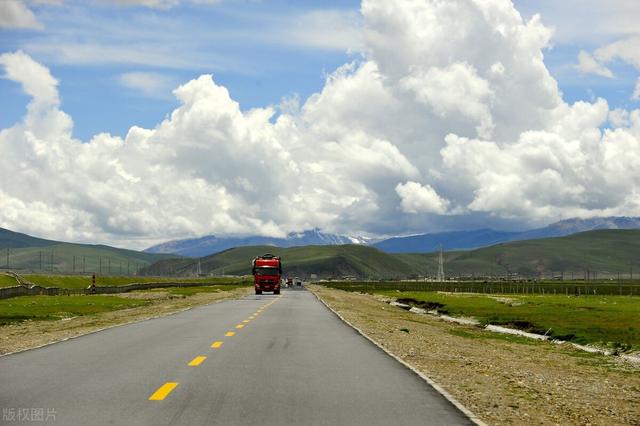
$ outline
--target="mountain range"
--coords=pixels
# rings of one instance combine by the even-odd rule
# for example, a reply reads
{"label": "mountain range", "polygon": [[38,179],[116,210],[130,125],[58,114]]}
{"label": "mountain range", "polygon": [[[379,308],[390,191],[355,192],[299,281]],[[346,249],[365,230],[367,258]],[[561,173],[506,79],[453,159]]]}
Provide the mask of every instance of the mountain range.
{"label": "mountain range", "polygon": [[576,233],[595,230],[616,229],[640,229],[640,217],[598,217],[586,219],[574,218],[555,222],[545,227],[519,232],[509,232],[486,229],[425,234],[403,237],[397,237],[384,240],[373,245],[381,250],[391,253],[425,253],[437,251],[441,243],[445,251],[485,247],[504,242],[568,236]]}
{"label": "mountain range", "polygon": [[446,250],[461,250],[479,248],[510,241],[566,236],[585,231],[607,229],[640,229],[640,217],[599,217],[586,219],[575,218],[560,221],[541,228],[523,231],[502,231],[490,229],[444,232],[395,237],[379,241],[366,238],[324,233],[317,229],[291,234],[284,238],[262,237],[258,236],[240,237],[217,237],[212,235],[204,237],[171,241],[150,247],[144,252],[155,253],[169,253],[183,256],[198,257],[205,256],[235,247],[262,245],[286,248],[298,246],[317,245],[333,245],[354,244],[369,245],[389,253],[427,253],[437,251],[440,245]]}
{"label": "mountain range", "polygon": [[[615,229],[582,232],[563,237],[545,238],[508,242],[471,250],[447,251],[444,255],[444,269],[447,276],[483,276],[517,274],[522,277],[536,277],[543,273],[548,277],[557,274],[564,274],[567,278],[598,277],[605,279],[617,278],[619,274],[637,274],[640,267],[640,230],[625,230]],[[347,276],[363,279],[415,278],[421,276],[435,276],[438,269],[438,253],[386,253],[372,246],[347,244],[343,245],[314,245],[285,248],[269,246],[249,246],[233,248],[201,258],[175,258],[163,259],[140,270],[141,275],[164,276],[193,276],[199,272],[210,275],[246,275],[251,273],[251,258],[269,252],[283,257],[284,274],[290,277],[338,279]]]}
{"label": "mountain range", "polygon": [[143,251],[150,253],[168,253],[191,257],[200,257],[223,251],[231,248],[249,246],[273,246],[285,248],[297,246],[318,245],[333,245],[356,244],[368,245],[370,240],[362,237],[354,237],[320,232],[319,228],[302,232],[291,232],[284,238],[265,237],[259,236],[237,237],[219,237],[212,235],[196,238],[170,241],[150,247]]}

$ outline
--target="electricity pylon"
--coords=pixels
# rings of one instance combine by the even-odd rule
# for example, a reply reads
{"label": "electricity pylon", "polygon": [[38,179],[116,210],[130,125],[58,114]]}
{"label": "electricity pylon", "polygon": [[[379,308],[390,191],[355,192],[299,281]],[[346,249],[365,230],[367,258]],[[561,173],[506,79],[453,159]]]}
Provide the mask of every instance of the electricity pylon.
{"label": "electricity pylon", "polygon": [[445,278],[444,269],[444,262],[442,245],[440,243],[439,248],[439,254],[438,263],[439,261],[437,276],[437,281],[440,282],[444,282]]}

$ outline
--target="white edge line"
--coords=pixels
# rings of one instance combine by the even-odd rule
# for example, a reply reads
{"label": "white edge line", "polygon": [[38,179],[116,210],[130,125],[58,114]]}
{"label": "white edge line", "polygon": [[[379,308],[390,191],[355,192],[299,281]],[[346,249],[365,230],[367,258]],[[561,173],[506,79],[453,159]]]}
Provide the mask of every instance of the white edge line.
{"label": "white edge line", "polygon": [[475,424],[479,426],[488,426],[481,419],[458,401],[438,384],[423,373],[399,357],[394,354],[374,340],[359,328],[351,323],[319,297],[315,292],[311,291],[317,299],[343,322],[352,328],[388,355],[393,358],[425,381],[448,401],[452,404],[465,415]]}
{"label": "white edge line", "polygon": [[139,323],[146,321],[165,317],[178,314],[187,311],[201,307],[207,306],[236,299],[224,299],[220,300],[214,301],[206,304],[188,307],[183,309],[138,320],[135,320],[119,324],[112,325],[85,333],[79,334],[74,336],[70,336],[60,340],[51,341],[41,345],[27,348],[12,352],[0,354],[0,358],[7,356],[21,353],[41,348],[59,343],[108,330],[114,328]]}

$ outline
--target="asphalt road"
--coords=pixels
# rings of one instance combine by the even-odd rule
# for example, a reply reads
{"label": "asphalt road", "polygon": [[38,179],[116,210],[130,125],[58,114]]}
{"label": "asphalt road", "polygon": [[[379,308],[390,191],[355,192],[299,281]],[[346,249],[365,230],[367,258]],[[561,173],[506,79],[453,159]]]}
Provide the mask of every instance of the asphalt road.
{"label": "asphalt road", "polygon": [[11,424],[106,425],[232,425],[255,424],[395,425],[408,424],[447,425],[470,424],[466,417],[422,380],[343,323],[307,290],[284,290],[281,296],[262,295],[210,305],[166,317],[114,328],[45,347],[0,358],[0,407],[3,411],[1,422]]}

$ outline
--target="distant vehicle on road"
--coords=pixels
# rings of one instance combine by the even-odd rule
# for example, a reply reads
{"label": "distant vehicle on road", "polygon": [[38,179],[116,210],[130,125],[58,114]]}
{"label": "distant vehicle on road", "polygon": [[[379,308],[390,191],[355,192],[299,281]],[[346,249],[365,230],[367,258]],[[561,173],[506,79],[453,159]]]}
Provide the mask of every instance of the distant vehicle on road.
{"label": "distant vehicle on road", "polygon": [[282,265],[280,257],[268,253],[254,258],[252,262],[252,273],[254,276],[255,295],[260,295],[264,291],[273,291],[274,294],[280,294],[280,283],[282,271]]}
{"label": "distant vehicle on road", "polygon": [[296,277],[295,282],[296,282],[296,286],[301,286],[302,284],[302,280],[300,280],[300,279]]}
{"label": "distant vehicle on road", "polygon": [[293,284],[293,279],[289,277],[288,277],[286,281],[286,285],[288,288],[293,287],[294,283]]}

